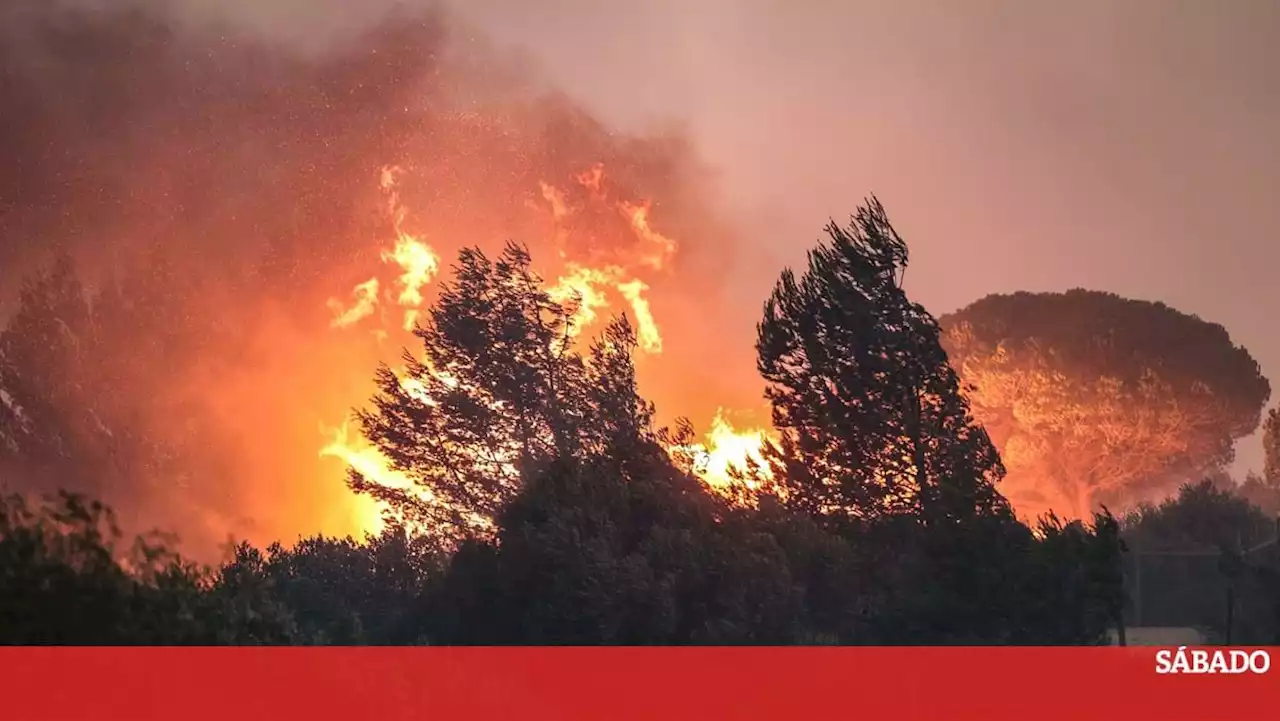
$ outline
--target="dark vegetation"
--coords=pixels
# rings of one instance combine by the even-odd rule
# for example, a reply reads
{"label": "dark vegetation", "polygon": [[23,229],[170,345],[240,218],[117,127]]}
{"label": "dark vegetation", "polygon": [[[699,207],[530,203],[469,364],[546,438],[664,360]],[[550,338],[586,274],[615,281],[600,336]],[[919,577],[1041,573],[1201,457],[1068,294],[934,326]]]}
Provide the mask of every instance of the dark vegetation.
{"label": "dark vegetation", "polygon": [[[525,250],[512,244],[495,260],[464,250],[435,307],[416,332],[424,347],[401,372],[382,367],[372,408],[358,414],[365,433],[415,485],[394,488],[352,472],[351,487],[387,503],[388,531],[368,540],[310,538],[290,548],[240,546],[217,568],[200,567],[174,553],[161,535],[125,542],[108,508],[71,493],[37,504],[15,493],[0,505],[0,640],[6,643],[193,644],[1095,644],[1123,624],[1198,626],[1220,640],[1275,642],[1280,624],[1275,551],[1280,424],[1274,411],[1265,423],[1268,460],[1263,476],[1190,485],[1162,505],[1143,505],[1120,521],[1103,510],[1087,523],[1044,516],[1033,529],[1016,520],[998,485],[1006,471],[994,444],[972,416],[959,376],[948,361],[939,324],[901,289],[908,250],[874,200],[812,252],[803,274],[784,272],[765,307],[756,349],[781,442],[767,451],[768,467],[741,468],[737,488],[713,492],[690,472],[690,428],[656,429],[651,405],[639,396],[631,357],[637,341],[625,316],[614,320],[593,344],[570,343],[574,310],[549,300]],[[87,297],[63,263],[28,285],[20,312],[0,337],[0,380],[6,390],[0,423],[4,468],[57,473],[62,463],[90,461],[108,481],[137,460],[114,452],[116,436],[91,423],[94,407],[58,405],[59,384],[101,382],[85,354],[92,314],[113,306]]]}

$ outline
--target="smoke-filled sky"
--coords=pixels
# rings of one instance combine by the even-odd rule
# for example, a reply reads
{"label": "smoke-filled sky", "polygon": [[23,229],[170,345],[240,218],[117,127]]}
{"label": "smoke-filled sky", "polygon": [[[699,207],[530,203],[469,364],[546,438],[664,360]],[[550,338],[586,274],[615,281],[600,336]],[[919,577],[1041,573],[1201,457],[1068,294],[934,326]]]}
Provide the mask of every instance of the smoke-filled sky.
{"label": "smoke-filled sky", "polygon": [[[673,122],[686,128],[699,152],[720,172],[721,189],[745,228],[743,253],[760,261],[739,266],[733,282],[745,310],[731,331],[748,343],[756,310],[780,263],[796,264],[827,216],[842,217],[868,192],[877,193],[912,246],[911,292],[938,315],[990,293],[1084,287],[1163,301],[1226,326],[1274,378],[1280,371],[1280,284],[1273,282],[1280,255],[1280,5],[1266,0],[991,1],[884,0],[652,0],[644,2],[469,0],[459,8],[498,44],[525,49],[553,81],[607,119],[632,129]],[[264,28],[310,42],[376,16],[378,3],[286,2],[183,0],[194,7],[224,6]],[[1240,449],[1242,463],[1257,466],[1259,453],[1252,441]]]}
{"label": "smoke-filled sky", "polygon": [[[668,353],[716,360],[667,383],[658,403],[702,392],[701,406],[758,404],[751,347],[762,302],[783,264],[799,264],[829,217],[841,218],[874,192],[912,248],[908,290],[938,316],[995,292],[1083,287],[1161,301],[1225,325],[1273,377],[1280,376],[1280,335],[1271,331],[1280,297],[1271,268],[1280,261],[1280,211],[1270,198],[1280,186],[1280,5],[1263,0],[1086,2],[657,0],[643,2],[459,0],[454,9],[470,26],[449,28],[451,48],[473,48],[470,70],[439,70],[438,58],[407,59],[406,45],[432,41],[430,29],[368,41],[391,61],[330,53],[381,21],[395,6],[428,7],[426,0],[392,3],[385,0],[146,0],[145,4],[174,11],[205,33],[180,52],[154,51],[174,68],[138,60],[137,78],[111,66],[69,72],[77,88],[24,96],[43,107],[24,133],[76,140],[75,148],[54,156],[13,135],[17,156],[46,172],[40,182],[76,195],[77,229],[96,216],[156,246],[178,249],[184,226],[217,240],[198,247],[193,268],[225,268],[182,309],[183,323],[225,307],[246,348],[225,352],[252,369],[229,377],[206,362],[186,371],[181,384],[221,415],[240,422],[246,398],[269,410],[303,398],[303,406],[258,421],[284,427],[270,444],[255,430],[240,430],[257,488],[315,458],[316,422],[361,401],[376,353],[320,338],[326,295],[342,295],[376,263],[377,166],[417,161],[455,184],[406,189],[406,202],[440,230],[465,227],[480,242],[524,210],[511,196],[552,170],[565,183],[574,164],[614,160],[625,188],[658,198],[654,221],[681,243],[677,283],[650,278],[658,321],[672,336]],[[315,518],[329,502],[296,486],[255,496],[251,513]],[[4,229],[66,230],[62,213],[20,202]],[[66,166],[116,178],[112,196],[86,200],[75,176],[50,171],[76,152],[83,156]],[[484,174],[466,165],[467,144],[503,174],[486,179],[467,217],[449,215]],[[525,103],[528,87],[558,88],[583,105],[594,121],[565,105]],[[121,245],[93,237],[80,244],[90,264],[120,263]],[[475,96],[482,122],[469,125],[433,105]],[[0,247],[0,282],[30,268],[30,253]],[[542,123],[525,146],[501,144],[527,120]],[[226,37],[222,22],[260,32],[259,46]],[[682,136],[713,173],[704,175],[672,137]],[[1243,467],[1261,465],[1256,440],[1239,449]],[[72,39],[62,54],[116,52]],[[269,49],[284,44],[318,58],[316,66]],[[708,407],[667,408],[706,424]],[[242,291],[256,282],[275,286],[250,303]],[[28,193],[21,167],[0,175]],[[515,68],[534,80],[502,85]],[[358,375],[334,379],[324,361]],[[305,528],[269,523],[268,534]],[[232,239],[259,235],[258,247]],[[627,139],[653,130],[653,142]],[[120,126],[93,126],[98,115]]]}

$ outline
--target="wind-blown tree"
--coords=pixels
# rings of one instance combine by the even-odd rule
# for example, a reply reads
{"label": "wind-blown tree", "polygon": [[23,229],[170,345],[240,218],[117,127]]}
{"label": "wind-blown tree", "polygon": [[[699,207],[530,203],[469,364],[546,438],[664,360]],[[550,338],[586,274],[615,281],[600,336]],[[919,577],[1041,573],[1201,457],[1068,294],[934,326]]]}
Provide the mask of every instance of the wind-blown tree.
{"label": "wind-blown tree", "polygon": [[1118,563],[1120,548],[1113,519],[1104,514],[1090,527],[1047,519],[1038,533],[1016,521],[996,487],[1004,468],[984,430],[971,417],[959,381],[942,346],[939,325],[926,310],[908,298],[901,284],[909,253],[875,199],[859,209],[848,227],[828,226],[829,241],[810,252],[805,274],[782,273],[758,330],[757,350],[781,445],[768,451],[781,507],[810,519],[844,545],[833,546],[791,522],[777,532],[781,543],[792,551],[791,568],[806,581],[806,606],[816,626],[840,642],[892,644],[985,643],[1097,643],[1117,620],[1123,594]]}
{"label": "wind-blown tree", "polygon": [[648,434],[652,408],[638,396],[627,338],[632,334],[625,318],[615,323],[587,359],[574,345],[574,305],[554,302],[530,267],[530,258],[525,248],[511,244],[495,262],[474,248],[461,251],[453,282],[443,284],[436,304],[415,332],[424,344],[421,357],[405,354],[403,372],[379,368],[374,409],[357,412],[364,433],[412,483],[404,488],[351,472],[351,488],[384,501],[398,521],[457,539],[493,531],[493,519],[521,488],[523,471],[556,459],[576,458],[608,448],[616,434]]}
{"label": "wind-blown tree", "polygon": [[930,521],[1006,513],[1007,506],[994,487],[1005,471],[984,430],[972,421],[956,375],[939,340],[940,330],[933,316],[906,296],[901,280],[908,261],[907,246],[891,225],[879,201],[872,199],[858,210],[848,227],[827,226],[830,241],[809,252],[807,269],[799,279],[790,269],[784,271],[764,309],[764,318],[758,328],[758,366],[766,384],[781,445],[772,461],[787,506],[838,525],[848,520],[908,516]]}
{"label": "wind-blown tree", "polygon": [[510,245],[496,263],[473,250],[462,252],[454,281],[443,286],[440,297],[418,334],[424,344],[422,360],[407,358],[404,374],[381,369],[376,411],[359,414],[366,433],[415,487],[393,488],[354,474],[353,487],[389,502],[399,518],[445,536],[457,549],[446,574],[428,599],[424,634],[434,643],[781,643],[805,638],[802,595],[788,570],[788,556],[769,533],[756,530],[743,509],[735,509],[675,463],[667,450],[680,441],[653,427],[653,408],[638,395],[632,358],[637,339],[625,317],[614,320],[585,351],[574,350],[573,307],[564,307],[547,297],[524,249]]}
{"label": "wind-blown tree", "polygon": [[1122,505],[1138,502],[1205,475],[1232,460],[1235,440],[1254,432],[1271,388],[1248,351],[1234,344],[1224,328],[1158,303],[1125,299],[1110,293],[1075,290],[1064,293],[992,295],[942,319],[945,345],[963,381],[969,386],[973,412],[999,447],[1010,476],[1003,489],[1019,509],[1037,511],[1048,509],[1085,518],[1099,504]]}

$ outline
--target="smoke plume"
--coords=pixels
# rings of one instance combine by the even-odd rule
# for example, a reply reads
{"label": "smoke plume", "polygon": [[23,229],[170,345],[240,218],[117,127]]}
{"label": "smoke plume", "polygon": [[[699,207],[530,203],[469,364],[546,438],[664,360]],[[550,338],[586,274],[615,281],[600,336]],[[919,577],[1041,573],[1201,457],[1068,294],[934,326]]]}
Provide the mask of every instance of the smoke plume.
{"label": "smoke plume", "polygon": [[[114,438],[139,437],[173,450],[163,463],[144,462],[102,487],[91,467],[54,476],[9,468],[8,483],[29,489],[58,486],[100,491],[127,519],[177,530],[191,548],[207,548],[231,534],[259,541],[313,532],[355,531],[341,469],[317,457],[324,430],[366,399],[376,362],[394,359],[410,338],[386,331],[387,304],[369,309],[367,322],[335,329],[333,303],[388,269],[383,256],[398,234],[410,232],[439,253],[444,269],[464,244],[495,250],[508,238],[527,243],[552,278],[569,268],[609,268],[632,301],[642,293],[663,331],[662,362],[641,362],[661,411],[705,416],[718,400],[680,369],[718,351],[701,321],[722,302],[716,277],[732,259],[730,231],[712,209],[709,173],[677,134],[637,137],[611,131],[569,98],[543,86],[510,59],[461,34],[443,12],[396,13],[359,36],[307,51],[227,26],[190,23],[142,5],[112,9],[24,0],[0,8],[0,199],[0,323],[15,316],[21,284],[61,255],[70,258],[90,297],[114,312],[100,313],[91,357],[65,383],[61,415],[93,414]],[[378,179],[395,168],[394,208]],[[633,308],[621,297],[610,312]],[[146,455],[142,446],[113,452]]]}

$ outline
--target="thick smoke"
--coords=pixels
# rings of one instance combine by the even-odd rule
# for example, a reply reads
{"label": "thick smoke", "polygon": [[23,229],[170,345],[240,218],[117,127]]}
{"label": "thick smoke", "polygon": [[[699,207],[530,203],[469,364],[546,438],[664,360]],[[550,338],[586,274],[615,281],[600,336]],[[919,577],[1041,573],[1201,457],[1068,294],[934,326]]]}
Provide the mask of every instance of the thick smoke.
{"label": "thick smoke", "polygon": [[[523,77],[511,62],[470,40],[457,41],[442,13],[392,15],[369,32],[319,52],[302,52],[229,27],[196,26],[144,8],[88,9],[35,0],[10,1],[0,13],[0,227],[0,321],[16,317],[22,283],[64,255],[94,301],[92,343],[75,334],[80,359],[36,386],[57,388],[54,410],[68,428],[92,425],[111,436],[112,457],[143,458],[106,481],[96,460],[43,473],[16,461],[0,468],[20,488],[68,487],[99,492],[131,521],[176,529],[190,548],[210,548],[229,533],[258,540],[350,527],[341,471],[317,459],[321,424],[334,424],[365,399],[375,362],[394,359],[404,338],[382,338],[364,329],[334,332],[326,302],[376,272],[393,231],[377,178],[385,165],[402,167],[401,196],[413,229],[440,252],[447,266],[458,247],[477,244],[495,251],[506,238],[529,243],[536,261],[635,264],[642,243],[620,214],[590,215],[590,188],[574,178],[600,163],[610,197],[653,201],[649,221],[681,246],[668,265],[646,277],[671,359],[649,373],[661,409],[696,415],[718,399],[684,397],[693,387],[670,362],[711,356],[716,342],[699,321],[721,302],[715,278],[730,259],[728,231],[708,208],[708,175],[679,136],[633,137],[611,132],[572,101]],[[586,208],[563,227],[555,227],[543,183],[562,189]]]}

